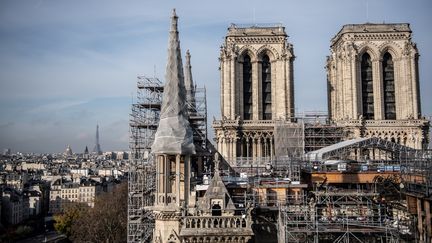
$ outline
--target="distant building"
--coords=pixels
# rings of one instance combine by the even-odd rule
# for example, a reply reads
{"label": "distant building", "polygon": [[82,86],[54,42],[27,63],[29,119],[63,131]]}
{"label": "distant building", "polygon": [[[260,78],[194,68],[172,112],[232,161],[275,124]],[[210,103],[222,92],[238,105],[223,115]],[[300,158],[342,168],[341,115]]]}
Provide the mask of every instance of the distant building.
{"label": "distant building", "polygon": [[13,225],[17,224],[21,222],[25,219],[24,207],[25,201],[24,203],[24,198],[22,194],[13,188],[7,187],[3,189],[2,196],[2,214],[1,212],[3,223],[7,225]]}
{"label": "distant building", "polygon": [[85,150],[83,156],[84,159],[89,159],[90,157],[88,148],[86,145]]}
{"label": "distant building", "polygon": [[42,163],[28,162],[22,162],[21,165],[21,169],[24,170],[29,171],[27,170],[36,171],[42,171],[46,169],[46,164]]}
{"label": "distant building", "polygon": [[2,179],[4,183],[7,187],[13,188],[18,191],[22,192],[24,188],[24,185],[27,183],[28,179],[28,173],[26,172],[9,172],[11,173],[3,174],[2,176],[3,178]]}
{"label": "distant building", "polygon": [[127,160],[129,159],[129,155],[128,152],[122,151],[117,151],[116,153],[115,151],[116,157],[115,159],[118,160]]}
{"label": "distant building", "polygon": [[43,201],[42,193],[39,191],[34,190],[24,191],[24,196],[28,201],[28,205],[27,212],[26,214],[30,217],[40,215],[42,211]]}
{"label": "distant building", "polygon": [[68,145],[64,153],[65,156],[72,156],[73,154],[72,150],[70,145]]}
{"label": "distant building", "polygon": [[7,148],[3,150],[3,154],[4,156],[8,156],[12,155],[12,152],[10,148]]}
{"label": "distant building", "polygon": [[50,199],[49,212],[54,214],[62,212],[68,204],[73,203],[85,203],[90,207],[94,207],[94,202],[95,198],[102,190],[101,184],[97,182],[90,180],[82,180],[81,183],[66,182],[62,182],[62,179],[58,179],[52,184],[50,192]]}

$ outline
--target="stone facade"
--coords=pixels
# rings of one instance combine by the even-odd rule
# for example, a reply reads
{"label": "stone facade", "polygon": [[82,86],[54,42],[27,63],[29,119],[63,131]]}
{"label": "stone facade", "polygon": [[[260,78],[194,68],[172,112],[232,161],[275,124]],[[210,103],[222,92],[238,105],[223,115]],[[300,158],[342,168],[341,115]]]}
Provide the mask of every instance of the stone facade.
{"label": "stone facade", "polygon": [[349,138],[362,137],[378,137],[419,149],[426,146],[428,139],[428,122],[421,115],[418,69],[418,51],[416,45],[411,39],[411,30],[408,24],[355,24],[344,26],[331,41],[331,55],[327,58],[328,102],[330,119],[337,124],[345,127],[351,132]]}
{"label": "stone facade", "polygon": [[219,166],[219,156],[216,152],[216,157],[214,161],[215,165],[215,170],[214,175],[203,197],[199,198],[197,203],[195,212],[184,217],[182,221],[182,227],[180,233],[181,243],[207,242],[234,243],[250,242],[254,234],[252,230],[251,208],[250,207],[241,215],[235,215],[236,207],[220,175]]}
{"label": "stone facade", "polygon": [[248,157],[271,157],[274,153],[273,129],[275,120],[288,120],[294,116],[294,98],[293,65],[294,58],[293,47],[287,40],[287,36],[283,26],[252,26],[246,27],[230,25],[224,44],[221,48],[220,59],[221,87],[221,111],[222,119],[213,123],[216,135],[217,149],[225,158]]}
{"label": "stone facade", "polygon": [[66,207],[72,203],[81,203],[85,204],[90,207],[94,207],[95,199],[102,191],[102,185],[95,181],[89,180],[87,181],[83,180],[79,183],[69,182],[63,182],[62,179],[58,179],[51,184],[50,195],[49,212],[53,214],[61,213]]}

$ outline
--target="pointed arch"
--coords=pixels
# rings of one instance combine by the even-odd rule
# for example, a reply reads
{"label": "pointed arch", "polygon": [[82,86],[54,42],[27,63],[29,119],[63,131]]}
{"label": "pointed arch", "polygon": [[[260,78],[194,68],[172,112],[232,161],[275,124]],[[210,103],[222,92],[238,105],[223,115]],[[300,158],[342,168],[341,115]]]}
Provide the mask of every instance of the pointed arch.
{"label": "pointed arch", "polygon": [[373,82],[372,59],[368,52],[364,52],[360,57],[361,83],[362,99],[363,117],[368,120],[374,120],[374,103]]}
{"label": "pointed arch", "polygon": [[371,58],[371,60],[378,60],[379,56],[379,51],[377,46],[371,43],[366,43],[368,44],[362,45],[360,46],[358,50],[358,55],[360,62],[362,57],[366,52]]}
{"label": "pointed arch", "polygon": [[402,55],[402,50],[403,50],[397,43],[393,42],[386,42],[379,46],[379,51],[380,55],[379,57],[381,61],[383,59],[385,54],[387,53],[391,54],[391,55],[393,58],[394,59],[400,58]]}
{"label": "pointed arch", "polygon": [[384,118],[392,120],[396,119],[396,103],[395,90],[394,63],[393,58],[389,51],[383,54],[382,63],[382,70],[383,90],[384,100],[383,98],[384,106]]}
{"label": "pointed arch", "polygon": [[244,61],[244,57],[247,55],[250,57],[252,62],[255,61],[257,61],[257,50],[253,47],[249,45],[244,45],[246,46],[241,47],[238,53],[239,53],[238,60],[239,62],[243,62]]}
{"label": "pointed arch", "polygon": [[269,45],[263,45],[256,51],[258,60],[262,60],[263,56],[265,55],[269,56],[270,60],[272,61],[279,58],[279,54],[277,50],[273,47]]}
{"label": "pointed arch", "polygon": [[262,107],[262,119],[265,120],[271,120],[272,118],[272,85],[272,77],[271,68],[272,70],[270,58],[267,54],[262,55],[261,68],[261,79],[262,85],[261,85]]}
{"label": "pointed arch", "polygon": [[243,84],[243,119],[246,120],[251,120],[253,115],[253,89],[252,84],[253,86],[252,77],[252,64],[251,57],[247,53],[244,55],[242,55],[243,60],[242,64],[243,68],[242,76]]}

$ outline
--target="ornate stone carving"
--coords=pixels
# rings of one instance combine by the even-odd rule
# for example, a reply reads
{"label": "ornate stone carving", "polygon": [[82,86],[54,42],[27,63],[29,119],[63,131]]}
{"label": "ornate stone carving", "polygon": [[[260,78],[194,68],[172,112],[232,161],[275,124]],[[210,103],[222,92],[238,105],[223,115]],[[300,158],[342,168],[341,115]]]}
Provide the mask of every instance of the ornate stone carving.
{"label": "ornate stone carving", "polygon": [[[410,131],[419,134],[427,130],[427,123],[424,119],[420,119],[420,108],[417,101],[420,100],[418,86],[418,76],[412,71],[417,69],[417,50],[411,39],[411,31],[408,24],[364,24],[360,25],[347,25],[333,38],[331,48],[331,56],[327,59],[326,66],[328,82],[329,105],[331,120],[352,130],[352,136],[376,136],[420,149],[425,140],[419,135],[420,141],[410,142],[406,135]],[[394,108],[397,120],[385,120],[386,94],[383,77],[383,55],[388,52],[392,56],[394,87]],[[362,74],[361,59],[364,53],[369,53],[371,62],[369,70]],[[363,116],[363,108],[367,105],[373,105],[374,120],[365,120]],[[363,90],[362,75],[369,75],[372,84],[365,95]],[[362,102],[365,97],[371,97],[367,103]]]}

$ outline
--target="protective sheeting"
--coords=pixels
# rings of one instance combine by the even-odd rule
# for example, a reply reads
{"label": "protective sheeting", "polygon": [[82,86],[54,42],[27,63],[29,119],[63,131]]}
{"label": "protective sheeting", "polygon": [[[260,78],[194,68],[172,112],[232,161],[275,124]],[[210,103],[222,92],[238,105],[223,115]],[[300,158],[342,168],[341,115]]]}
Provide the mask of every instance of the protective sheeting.
{"label": "protective sheeting", "polygon": [[390,152],[392,157],[401,159],[404,158],[410,158],[410,155],[415,154],[419,151],[413,148],[402,145],[383,139],[376,137],[370,137],[368,138],[357,138],[337,143],[330,146],[325,147],[315,151],[312,151],[306,154],[306,158],[310,161],[321,161],[334,158],[339,158],[349,156],[350,149],[355,149],[359,148],[364,149],[372,149]]}
{"label": "protective sheeting", "polygon": [[312,151],[306,154],[306,158],[311,161],[313,160],[317,161],[321,161],[325,155],[325,154],[341,148],[347,147],[352,145],[369,139],[370,138],[357,138],[349,140],[340,142],[323,148],[315,151]]}
{"label": "protective sheeting", "polygon": [[299,123],[292,123],[284,121],[276,121],[274,129],[274,137],[275,157],[284,157],[288,156],[290,158],[299,158],[303,156],[304,150],[304,128],[303,124]]}
{"label": "protective sheeting", "polygon": [[186,101],[186,91],[185,87],[181,54],[180,45],[177,28],[178,17],[176,15],[175,10],[173,10],[173,14],[171,18],[171,25],[168,50],[168,60],[166,68],[166,74],[165,78],[166,82],[164,89],[159,125],[155,135],[155,139],[152,148],[152,153],[177,154],[195,154],[195,147],[193,143],[193,133],[188,120]]}

